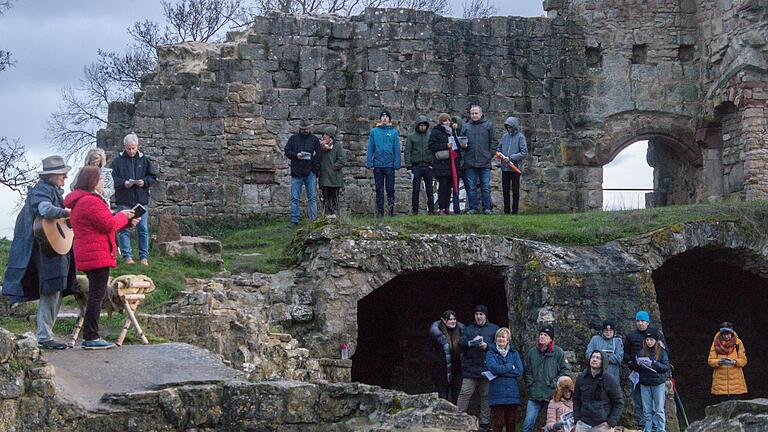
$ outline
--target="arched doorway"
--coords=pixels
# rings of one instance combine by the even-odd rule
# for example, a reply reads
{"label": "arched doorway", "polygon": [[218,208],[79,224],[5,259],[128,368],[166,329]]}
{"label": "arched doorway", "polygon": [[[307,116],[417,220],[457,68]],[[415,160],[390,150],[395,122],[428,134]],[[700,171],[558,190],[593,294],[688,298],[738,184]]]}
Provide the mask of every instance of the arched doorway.
{"label": "arched doorway", "polygon": [[744,263],[752,261],[747,254],[740,254],[737,250],[718,248],[696,248],[672,257],[652,273],[663,327],[670,351],[671,362],[675,367],[674,374],[690,421],[703,418],[705,406],[711,403],[710,392],[712,370],[707,363],[708,352],[719,323],[727,320],[735,323],[737,332],[744,342],[748,358],[748,365],[744,370],[749,391],[748,398],[768,397],[768,339],[764,336],[768,325],[768,280],[744,269]]}
{"label": "arched doorway", "polygon": [[647,164],[648,140],[635,142],[624,149],[609,163],[603,167],[603,210],[624,210],[646,208],[646,194],[653,192],[654,175],[653,168]]}
{"label": "arched doorway", "polygon": [[357,347],[353,357],[352,376],[353,381],[404,391],[413,394],[436,391],[430,380],[428,370],[429,365],[423,353],[430,324],[439,318],[443,311],[450,309],[455,311],[460,322],[467,324],[472,322],[474,304],[486,304],[489,309],[489,321],[502,326],[508,326],[507,302],[503,269],[498,267],[478,265],[465,267],[445,267],[404,274],[396,277],[357,302],[358,330]]}

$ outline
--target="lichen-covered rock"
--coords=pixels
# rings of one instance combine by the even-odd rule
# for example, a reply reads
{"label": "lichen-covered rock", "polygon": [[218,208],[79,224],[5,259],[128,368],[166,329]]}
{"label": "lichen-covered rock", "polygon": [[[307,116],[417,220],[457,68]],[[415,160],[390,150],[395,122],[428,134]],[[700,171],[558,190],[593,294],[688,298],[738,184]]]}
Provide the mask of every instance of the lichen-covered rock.
{"label": "lichen-covered rock", "polygon": [[768,399],[761,399],[729,401],[707,407],[706,412],[706,418],[690,425],[687,431],[692,432],[749,431],[755,431],[768,430]]}
{"label": "lichen-covered rock", "polygon": [[223,265],[223,259],[221,258],[222,246],[220,241],[210,238],[206,238],[186,236],[182,236],[181,239],[158,244],[157,247],[159,251],[170,256],[186,255],[198,258],[202,261],[207,262],[211,262],[221,266]]}

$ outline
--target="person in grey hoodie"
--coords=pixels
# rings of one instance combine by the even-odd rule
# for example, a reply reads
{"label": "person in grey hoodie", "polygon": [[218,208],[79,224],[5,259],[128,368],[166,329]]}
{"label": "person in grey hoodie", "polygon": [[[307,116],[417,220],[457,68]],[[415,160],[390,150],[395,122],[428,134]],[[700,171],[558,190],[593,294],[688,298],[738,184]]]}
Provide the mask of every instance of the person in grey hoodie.
{"label": "person in grey hoodie", "polygon": [[[522,161],[527,157],[528,153],[527,143],[525,137],[521,131],[519,119],[515,117],[508,117],[505,122],[504,126],[506,130],[497,149],[500,152],[516,165],[518,169],[522,169]],[[504,214],[517,214],[519,209],[520,181],[521,174],[514,171],[505,163],[502,163],[502,187],[504,210]],[[510,182],[512,190],[512,205],[510,209]]]}
{"label": "person in grey hoodie", "polygon": [[606,362],[606,371],[618,380],[620,368],[624,353],[622,337],[617,336],[614,322],[605,319],[602,324],[601,333],[592,337],[587,347],[585,354],[587,361],[589,357],[594,351],[601,351]]}

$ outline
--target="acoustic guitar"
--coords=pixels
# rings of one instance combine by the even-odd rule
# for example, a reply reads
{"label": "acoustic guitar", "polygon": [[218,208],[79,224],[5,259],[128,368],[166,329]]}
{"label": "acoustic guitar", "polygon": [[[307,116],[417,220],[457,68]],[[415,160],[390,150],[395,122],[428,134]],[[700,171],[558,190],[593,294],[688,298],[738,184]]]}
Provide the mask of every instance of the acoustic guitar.
{"label": "acoustic guitar", "polygon": [[69,218],[47,219],[38,216],[33,223],[33,229],[34,235],[43,251],[46,256],[52,257],[58,255],[65,255],[69,253],[73,245],[74,233],[71,227]]}

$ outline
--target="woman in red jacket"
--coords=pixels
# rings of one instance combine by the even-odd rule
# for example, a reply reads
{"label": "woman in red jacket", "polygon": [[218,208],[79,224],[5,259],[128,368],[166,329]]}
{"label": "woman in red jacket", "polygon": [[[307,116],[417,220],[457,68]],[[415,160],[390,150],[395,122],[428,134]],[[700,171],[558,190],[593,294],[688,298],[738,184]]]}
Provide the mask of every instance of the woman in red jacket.
{"label": "woman in red jacket", "polygon": [[136,225],[139,219],[133,219],[133,210],[123,210],[113,215],[108,206],[101,197],[103,185],[100,176],[100,168],[93,166],[86,166],[81,169],[72,191],[64,200],[65,206],[71,210],[71,223],[75,237],[73,248],[77,270],[85,272],[89,282],[89,290],[84,322],[83,349],[107,349],[116,346],[100,338],[98,334],[98,323],[102,303],[106,295],[110,269],[116,267],[116,255],[115,232],[130,224]]}

